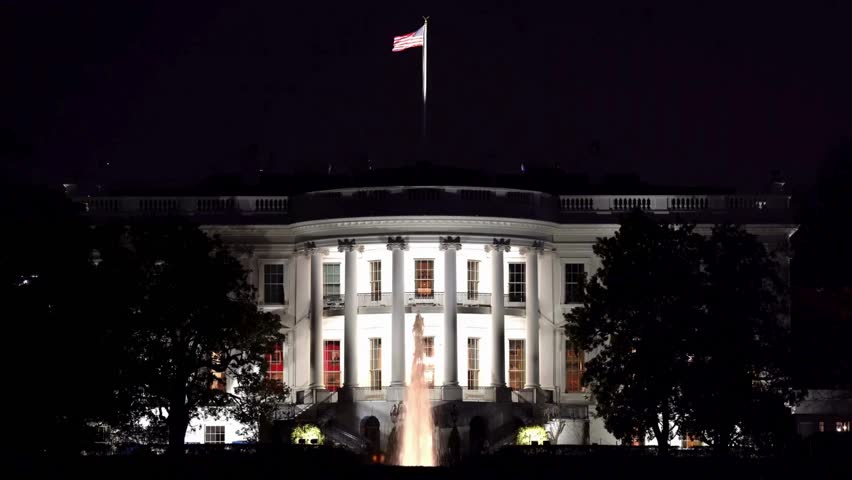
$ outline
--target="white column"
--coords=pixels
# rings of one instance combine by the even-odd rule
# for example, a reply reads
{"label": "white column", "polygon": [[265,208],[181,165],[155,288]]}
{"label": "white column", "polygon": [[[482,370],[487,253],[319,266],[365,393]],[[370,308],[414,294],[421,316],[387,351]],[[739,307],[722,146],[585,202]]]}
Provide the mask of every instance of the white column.
{"label": "white column", "polygon": [[505,374],[505,345],[504,304],[504,286],[503,253],[510,251],[510,240],[504,239],[494,239],[493,244],[486,248],[490,249],[492,262],[492,280],[491,297],[492,319],[492,386],[499,388],[506,387]]}
{"label": "white column", "polygon": [[311,297],[310,320],[310,389],[324,389],[323,378],[323,346],[322,323],[323,304],[322,291],[322,258],[321,254],[311,241],[305,247],[306,253],[310,254],[311,263],[310,280],[310,293]]}
{"label": "white column", "polygon": [[407,242],[400,236],[393,238],[389,237],[387,248],[392,251],[392,304],[391,327],[391,348],[392,358],[390,387],[405,387],[405,330],[404,277],[404,251],[408,249]]}
{"label": "white column", "polygon": [[461,390],[458,380],[458,340],[457,317],[457,287],[456,252],[461,248],[460,237],[446,237],[440,239],[440,249],[444,251],[444,338],[444,371],[443,400],[461,400]]}
{"label": "white column", "polygon": [[525,375],[526,379],[525,388],[540,388],[539,367],[539,311],[538,264],[539,252],[543,250],[541,242],[536,242],[526,252],[525,290],[526,322]]}
{"label": "white column", "polygon": [[348,388],[357,387],[358,364],[357,359],[357,323],[358,319],[357,284],[357,270],[356,261],[357,253],[354,239],[349,240],[338,240],[338,252],[345,252],[345,265],[344,320],[344,340],[343,387]]}

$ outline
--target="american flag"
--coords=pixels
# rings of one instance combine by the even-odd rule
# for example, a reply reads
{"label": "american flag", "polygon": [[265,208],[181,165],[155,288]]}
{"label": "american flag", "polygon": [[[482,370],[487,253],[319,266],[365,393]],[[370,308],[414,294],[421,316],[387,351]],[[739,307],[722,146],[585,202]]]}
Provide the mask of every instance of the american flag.
{"label": "american flag", "polygon": [[402,51],[408,48],[421,47],[424,45],[424,41],[425,25],[414,32],[399,36],[394,37],[393,47],[392,52]]}

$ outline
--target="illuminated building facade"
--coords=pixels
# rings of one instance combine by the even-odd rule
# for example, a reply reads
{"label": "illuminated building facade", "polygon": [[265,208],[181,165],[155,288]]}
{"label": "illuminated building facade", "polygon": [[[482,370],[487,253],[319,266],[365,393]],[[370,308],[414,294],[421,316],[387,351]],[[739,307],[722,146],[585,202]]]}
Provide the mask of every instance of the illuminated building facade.
{"label": "illuminated building facade", "polygon": [[[233,246],[251,246],[252,253],[240,257],[252,274],[261,308],[279,315],[288,339],[270,357],[270,377],[283,381],[292,388],[292,404],[282,407],[281,420],[311,420],[322,426],[327,439],[356,448],[385,448],[394,420],[391,409],[402,399],[409,379],[413,349],[412,325],[417,314],[424,318],[424,351],[428,359],[425,379],[431,387],[440,446],[454,425],[459,428],[464,452],[479,451],[511,441],[518,426],[550,419],[563,425],[557,444],[617,444],[594,413],[595,403],[581,383],[585,361],[595,352],[576,352],[564,332],[564,315],[582,301],[580,279],[595,272],[600,263],[591,250],[596,238],[612,235],[618,229],[618,215],[636,207],[662,219],[694,221],[701,232],[724,220],[740,223],[774,249],[784,253],[795,226],[790,222],[789,197],[779,193],[759,195],[715,194],[562,194],[511,188],[450,186],[352,188],[314,191],[285,196],[98,196],[82,198],[93,217],[188,215]],[[190,442],[238,442],[237,425],[217,420],[201,420],[187,437]],[[695,442],[674,438],[672,445]]]}

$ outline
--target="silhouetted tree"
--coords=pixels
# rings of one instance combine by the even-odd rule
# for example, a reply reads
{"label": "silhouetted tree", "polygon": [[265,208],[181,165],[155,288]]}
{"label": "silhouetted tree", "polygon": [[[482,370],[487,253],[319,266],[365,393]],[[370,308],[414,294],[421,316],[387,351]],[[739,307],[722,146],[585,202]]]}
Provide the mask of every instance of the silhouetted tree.
{"label": "silhouetted tree", "polygon": [[659,223],[636,211],[624,217],[619,230],[611,237],[598,239],[592,250],[601,260],[601,267],[586,285],[584,304],[566,315],[568,336],[578,348],[597,352],[587,363],[583,382],[590,387],[597,402],[597,410],[609,431],[624,441],[649,435],[657,439],[661,455],[667,453],[674,430],[682,421],[682,388],[688,365],[688,353],[684,347],[701,315],[699,296],[701,283],[700,260],[701,237],[688,225],[677,226]]}
{"label": "silhouetted tree", "polygon": [[116,326],[114,341],[120,342],[124,353],[117,361],[123,369],[121,391],[132,400],[133,417],[147,421],[153,428],[167,426],[170,453],[183,453],[184,439],[188,423],[208,406],[223,412],[233,397],[212,386],[221,381],[221,374],[237,376],[262,368],[265,355],[284,339],[278,318],[272,314],[260,312],[256,306],[254,289],[248,281],[248,273],[218,237],[210,237],[197,227],[178,220],[166,221],[161,219],[156,223],[137,223],[129,225],[108,225],[99,229],[98,253],[100,261],[97,267],[99,294],[104,297],[103,312]]}
{"label": "silhouetted tree", "polygon": [[712,445],[716,453],[725,453],[730,446],[768,443],[767,428],[772,425],[790,426],[781,417],[786,405],[794,402],[800,397],[792,387],[792,361],[786,303],[786,288],[779,274],[779,266],[762,242],[742,228],[725,224],[714,227],[710,236],[704,241],[703,258],[704,285],[701,290],[705,318],[695,326],[694,334],[686,349],[690,353],[688,374],[685,378],[684,395],[686,410],[683,426],[690,434]]}
{"label": "silhouetted tree", "polygon": [[106,415],[107,410],[121,401],[112,394],[111,382],[115,372],[109,360],[110,343],[106,341],[107,331],[91,313],[97,293],[92,290],[92,274],[90,230],[75,206],[61,191],[22,185],[4,184],[0,189],[0,210],[4,223],[4,235],[0,235],[0,298],[4,311],[5,354],[16,363],[6,372],[10,390],[5,398],[10,412],[6,419],[11,438],[19,449],[51,453],[61,450],[77,452],[93,439],[90,424]]}
{"label": "silhouetted tree", "polygon": [[801,204],[800,227],[792,238],[794,253],[792,263],[792,328],[797,359],[798,382],[810,388],[821,389],[852,388],[852,357],[848,353],[848,340],[852,333],[852,250],[849,246],[852,226],[847,219],[852,218],[852,139],[846,139],[831,148],[820,168],[816,186],[811,190],[794,197]]}

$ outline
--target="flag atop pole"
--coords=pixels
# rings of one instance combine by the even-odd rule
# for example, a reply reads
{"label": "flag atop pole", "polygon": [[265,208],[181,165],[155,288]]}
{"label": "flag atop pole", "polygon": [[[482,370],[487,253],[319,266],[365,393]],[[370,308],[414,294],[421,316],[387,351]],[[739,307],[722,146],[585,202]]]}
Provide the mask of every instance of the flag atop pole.
{"label": "flag atop pole", "polygon": [[392,52],[399,52],[410,48],[419,47],[423,47],[422,62],[422,90],[423,94],[422,125],[422,138],[425,146],[426,140],[426,112],[427,90],[427,41],[428,17],[424,17],[424,24],[417,31],[403,35],[394,37],[393,47]]}

